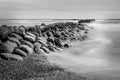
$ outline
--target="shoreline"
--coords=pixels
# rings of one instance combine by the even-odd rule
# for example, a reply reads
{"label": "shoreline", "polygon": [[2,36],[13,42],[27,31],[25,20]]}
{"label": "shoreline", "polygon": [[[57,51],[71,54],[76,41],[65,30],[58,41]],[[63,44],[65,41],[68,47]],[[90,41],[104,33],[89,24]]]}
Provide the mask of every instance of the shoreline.
{"label": "shoreline", "polygon": [[[1,63],[0,64],[1,69],[0,73],[1,77],[0,78],[2,79],[9,80],[7,79],[12,80],[10,79],[14,80],[18,79],[23,80],[28,80],[35,79],[37,76],[38,78],[38,80],[56,80],[57,78],[61,80],[63,79],[66,80],[90,80],[77,74],[66,71],[58,66],[51,63],[49,63],[49,61],[46,57],[45,55],[52,55],[52,52],[56,53],[57,55],[57,51],[55,49],[57,48],[57,47],[52,47],[55,45],[53,45],[49,48],[50,47],[43,48],[42,46],[40,49],[40,45],[45,45],[47,44],[46,43],[40,41],[41,39],[42,38],[38,37],[39,39],[40,40],[34,43],[34,49],[31,43],[32,41],[32,44],[33,44],[34,40],[37,35],[33,33],[27,33],[28,34],[24,36],[25,35],[22,35],[26,38],[23,38],[29,41],[29,42],[25,43],[22,42],[25,46],[21,46],[17,48],[18,49],[19,51],[22,50],[19,54],[17,53],[14,53],[14,49],[16,49],[16,48],[12,47],[10,49],[12,48],[13,52],[12,51],[12,56],[9,54],[3,53],[5,54],[0,53],[1,58],[8,59],[8,61],[6,60],[0,59]],[[15,40],[10,38],[6,41],[10,41],[9,44],[11,44],[7,46],[11,46],[13,43],[19,45],[21,45],[21,42],[20,43],[16,40],[16,41],[12,41]],[[57,23],[59,24],[54,24],[57,25],[72,25],[72,26],[76,25],[78,24],[70,23]],[[69,48],[70,46],[69,42],[68,40],[68,44],[65,44],[66,50],[71,49]],[[19,31],[24,32],[25,27],[21,26]],[[18,55],[20,54],[21,55],[26,57],[14,57],[13,58],[14,54]],[[57,44],[59,50],[61,47],[62,44],[59,43],[60,45]],[[16,37],[16,39],[18,39],[22,37],[20,37],[11,35],[13,36],[11,37]],[[32,48],[35,50],[34,51],[34,54],[30,54],[33,52],[31,49]],[[6,44],[6,42],[2,42],[1,44]],[[47,48],[51,50],[50,52],[46,49]],[[5,70],[3,74],[2,75],[2,70]],[[60,36],[57,33],[56,37]],[[48,47],[52,43],[48,44],[47,43]],[[27,35],[29,35],[30,36],[28,39]],[[31,30],[34,30],[34,28],[31,28]],[[30,55],[28,55],[24,54],[26,53]],[[51,35],[51,33],[47,34],[50,35]],[[43,52],[45,53],[43,55],[42,52]],[[26,33],[22,33],[22,34],[26,34]],[[73,35],[73,39],[75,38]],[[46,38],[42,40],[44,41]],[[64,47],[63,50],[64,51],[65,51]],[[55,25],[53,24],[52,26],[54,26]],[[37,25],[36,28],[38,29]],[[44,51],[48,51],[49,52],[46,52]],[[82,26],[81,26],[82,28],[84,27]],[[2,38],[1,41],[3,41]],[[8,50],[8,52],[9,51],[9,47]],[[7,51],[7,48],[6,50],[5,52]],[[25,51],[25,53],[22,52]],[[51,42],[51,37],[50,40]],[[69,32],[68,34],[70,34]],[[20,41],[22,40],[18,40]],[[24,41],[23,39],[22,41]],[[14,46],[16,45],[12,45]],[[42,49],[43,51],[41,51]],[[56,51],[52,51],[54,50]],[[62,52],[61,50],[60,52]],[[32,78],[33,76],[34,78]],[[28,29],[29,31],[29,28]],[[4,32],[4,29],[3,30]],[[49,36],[48,37],[49,39]],[[71,38],[72,40],[72,37]],[[62,76],[59,76],[60,75]]]}

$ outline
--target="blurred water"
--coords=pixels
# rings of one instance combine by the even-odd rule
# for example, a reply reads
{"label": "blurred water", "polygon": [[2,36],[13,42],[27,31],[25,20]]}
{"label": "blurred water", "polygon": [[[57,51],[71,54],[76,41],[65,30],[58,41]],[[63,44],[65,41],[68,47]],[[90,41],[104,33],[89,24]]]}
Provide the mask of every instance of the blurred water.
{"label": "blurred water", "polygon": [[29,26],[40,25],[42,23],[49,24],[59,22],[79,22],[76,20],[74,20],[70,19],[72,20],[62,19],[0,19],[0,25],[4,25],[3,24],[11,26],[17,25],[16,26],[22,25]]}
{"label": "blurred water", "polygon": [[[92,23],[88,25],[92,25],[95,26],[95,30],[94,35],[91,40],[89,40],[82,42],[76,42],[72,44],[74,44],[72,48],[69,49],[62,52],[58,53],[51,54],[51,56],[53,58],[49,58],[54,62],[60,66],[65,68],[67,70],[75,72],[90,78],[92,79],[99,80],[120,80],[120,24],[113,23],[107,24],[109,23]],[[56,60],[53,60],[51,59],[55,59]]]}

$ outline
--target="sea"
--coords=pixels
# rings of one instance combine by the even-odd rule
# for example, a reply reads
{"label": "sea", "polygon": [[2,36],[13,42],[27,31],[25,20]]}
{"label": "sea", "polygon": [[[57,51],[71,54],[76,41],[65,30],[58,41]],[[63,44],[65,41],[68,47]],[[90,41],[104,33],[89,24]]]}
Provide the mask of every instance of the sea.
{"label": "sea", "polygon": [[78,19],[0,19],[0,25],[3,25],[16,26],[14,25],[19,26],[23,25],[29,27],[30,26],[41,25],[41,23],[45,23],[46,25],[54,23],[58,23],[61,22],[59,23],[64,22],[73,22],[77,23],[78,21]]}

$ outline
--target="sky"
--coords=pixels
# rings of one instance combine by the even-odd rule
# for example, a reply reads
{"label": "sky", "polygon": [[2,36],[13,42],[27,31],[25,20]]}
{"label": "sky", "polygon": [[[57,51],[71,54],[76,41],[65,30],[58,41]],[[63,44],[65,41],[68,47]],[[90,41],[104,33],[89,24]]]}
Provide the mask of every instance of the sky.
{"label": "sky", "polygon": [[0,0],[0,18],[11,18],[24,19],[28,18],[27,19],[59,19],[80,19],[82,18],[87,19],[91,18],[100,19],[119,19],[120,17],[120,0]]}

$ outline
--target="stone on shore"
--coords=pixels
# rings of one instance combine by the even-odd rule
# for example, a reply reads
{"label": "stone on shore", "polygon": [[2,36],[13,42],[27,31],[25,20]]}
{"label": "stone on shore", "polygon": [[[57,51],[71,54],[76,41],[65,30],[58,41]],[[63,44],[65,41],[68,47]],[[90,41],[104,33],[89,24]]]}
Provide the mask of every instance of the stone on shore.
{"label": "stone on shore", "polygon": [[15,54],[7,53],[0,53],[0,57],[3,59],[8,60],[20,60],[20,61],[24,59],[20,56]]}

